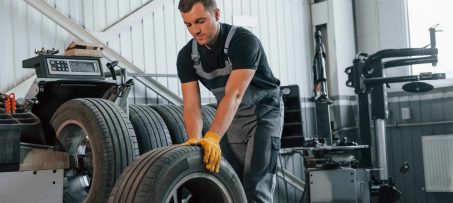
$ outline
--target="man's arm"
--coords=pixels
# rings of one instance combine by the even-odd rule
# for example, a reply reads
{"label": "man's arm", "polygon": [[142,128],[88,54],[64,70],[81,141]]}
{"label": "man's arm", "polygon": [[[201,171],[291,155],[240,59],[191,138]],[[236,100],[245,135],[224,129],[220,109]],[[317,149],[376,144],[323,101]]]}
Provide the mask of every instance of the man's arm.
{"label": "man's arm", "polygon": [[201,108],[200,90],[199,88],[198,81],[190,81],[192,82],[183,83],[181,84],[182,88],[183,98],[184,109],[183,114],[185,126],[186,130],[188,134],[188,138],[200,138],[202,133],[202,125],[203,127]]}
{"label": "man's arm", "polygon": [[254,69],[237,69],[232,71],[227,82],[225,89],[225,94],[223,98],[219,104],[217,110],[215,117],[211,125],[210,130],[216,133],[221,137],[224,135],[231,123],[242,100],[244,94],[252,79],[254,75],[255,71]]}

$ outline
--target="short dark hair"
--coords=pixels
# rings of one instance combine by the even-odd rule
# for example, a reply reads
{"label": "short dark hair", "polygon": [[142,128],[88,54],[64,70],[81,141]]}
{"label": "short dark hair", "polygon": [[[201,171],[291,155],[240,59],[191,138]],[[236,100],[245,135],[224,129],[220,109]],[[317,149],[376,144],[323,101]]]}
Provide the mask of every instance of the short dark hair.
{"label": "short dark hair", "polygon": [[201,2],[203,5],[207,10],[212,12],[216,7],[217,9],[216,1],[214,0],[180,0],[178,6],[178,10],[179,8],[180,12],[185,13],[189,12],[192,8],[194,4]]}

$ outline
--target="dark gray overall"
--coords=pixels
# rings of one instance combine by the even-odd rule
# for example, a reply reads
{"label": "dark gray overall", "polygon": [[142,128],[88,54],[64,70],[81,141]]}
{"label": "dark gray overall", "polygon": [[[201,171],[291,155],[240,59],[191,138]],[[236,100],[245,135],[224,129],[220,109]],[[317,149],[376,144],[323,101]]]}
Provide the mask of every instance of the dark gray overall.
{"label": "dark gray overall", "polygon": [[[235,116],[220,144],[223,156],[232,166],[241,180],[249,203],[256,202],[272,202],[276,181],[277,158],[280,147],[280,140],[283,122],[283,104],[279,88],[271,89],[267,90],[259,89],[250,84],[245,93]],[[197,46],[196,39],[192,43],[192,58],[196,72],[201,80],[206,79],[210,80],[220,76],[230,75],[232,69],[232,65],[228,55],[228,46],[237,28],[233,26],[227,36],[224,49],[225,59],[225,67],[208,73],[203,70]],[[225,93],[225,84],[222,88],[210,89],[219,104]]]}

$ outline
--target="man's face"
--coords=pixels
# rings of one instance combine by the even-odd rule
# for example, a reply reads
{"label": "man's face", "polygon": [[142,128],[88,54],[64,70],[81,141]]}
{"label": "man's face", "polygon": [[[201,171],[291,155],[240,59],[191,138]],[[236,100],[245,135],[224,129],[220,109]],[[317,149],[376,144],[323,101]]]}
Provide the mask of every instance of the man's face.
{"label": "man's face", "polygon": [[219,27],[218,21],[220,16],[220,11],[216,8],[213,12],[207,11],[201,2],[194,4],[192,8],[189,12],[185,13],[181,13],[183,20],[186,25],[188,30],[191,34],[197,41],[201,45],[213,45],[215,41],[216,34]]}

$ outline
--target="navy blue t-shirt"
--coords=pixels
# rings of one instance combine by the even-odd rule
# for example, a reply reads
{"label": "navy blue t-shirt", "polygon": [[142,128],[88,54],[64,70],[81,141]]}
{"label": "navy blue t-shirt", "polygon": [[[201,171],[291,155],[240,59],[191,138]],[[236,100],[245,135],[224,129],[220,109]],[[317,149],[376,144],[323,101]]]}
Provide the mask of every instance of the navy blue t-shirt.
{"label": "navy blue t-shirt", "polygon": [[[232,70],[241,69],[255,69],[256,71],[250,85],[252,85],[260,89],[273,89],[279,86],[280,82],[277,78],[275,78],[268,64],[267,58],[261,43],[255,35],[247,29],[239,27],[236,31],[231,40],[229,45],[228,54],[230,60],[232,64]],[[220,68],[224,68],[226,59],[224,53],[224,47],[227,35],[232,26],[221,22],[219,35],[217,40],[210,50],[206,47],[198,44],[198,49],[200,56],[200,60],[204,71],[208,73]],[[194,63],[191,57],[192,51],[192,39],[181,49],[178,55],[177,64],[178,77],[182,83],[194,81],[202,79],[196,74],[196,70],[193,67]],[[209,83],[211,84],[202,83],[209,89],[215,89],[215,83]]]}

